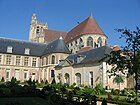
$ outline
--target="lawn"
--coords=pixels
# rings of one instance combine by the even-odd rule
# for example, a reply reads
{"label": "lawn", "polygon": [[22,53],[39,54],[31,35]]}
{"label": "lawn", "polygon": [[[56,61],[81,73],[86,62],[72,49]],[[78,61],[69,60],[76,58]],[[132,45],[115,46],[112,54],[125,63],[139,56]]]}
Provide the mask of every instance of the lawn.
{"label": "lawn", "polygon": [[0,105],[49,105],[49,103],[45,100],[41,98],[37,97],[18,97],[14,98],[0,98]]}

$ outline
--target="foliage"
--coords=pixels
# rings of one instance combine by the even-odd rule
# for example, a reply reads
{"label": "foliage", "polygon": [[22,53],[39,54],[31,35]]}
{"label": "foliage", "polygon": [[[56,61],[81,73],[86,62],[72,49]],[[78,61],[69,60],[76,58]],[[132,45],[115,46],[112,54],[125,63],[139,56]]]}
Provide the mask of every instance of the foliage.
{"label": "foliage", "polygon": [[119,95],[120,94],[120,90],[118,89],[114,89],[116,90],[112,89],[111,93],[114,95]]}
{"label": "foliage", "polygon": [[102,100],[102,104],[100,105],[107,105],[107,102],[105,98]]}
{"label": "foliage", "polygon": [[120,75],[116,75],[114,79],[113,78],[113,82],[119,85],[120,83],[124,83],[124,76]]}
{"label": "foliage", "polygon": [[3,76],[1,79],[1,82],[5,82],[5,80]]}
{"label": "foliage", "polygon": [[94,89],[94,94],[98,95],[105,94],[105,89],[102,84],[97,84]]}
{"label": "foliage", "polygon": [[135,31],[132,31],[128,29],[117,29],[117,31],[121,33],[121,37],[119,38],[124,38],[126,43],[126,44],[123,48],[122,50],[114,51],[111,52],[109,56],[108,54],[107,57],[109,57],[108,61],[106,62],[111,65],[112,65],[112,66],[111,70],[108,70],[108,72],[110,75],[110,76],[114,75],[115,77],[119,71],[124,74],[125,74],[125,70],[128,70],[128,73],[132,75],[133,74],[135,75],[136,89],[136,105],[137,105],[137,99],[138,95],[137,97],[138,81],[138,75],[140,75],[140,64],[139,66],[140,60],[140,30],[137,26]]}

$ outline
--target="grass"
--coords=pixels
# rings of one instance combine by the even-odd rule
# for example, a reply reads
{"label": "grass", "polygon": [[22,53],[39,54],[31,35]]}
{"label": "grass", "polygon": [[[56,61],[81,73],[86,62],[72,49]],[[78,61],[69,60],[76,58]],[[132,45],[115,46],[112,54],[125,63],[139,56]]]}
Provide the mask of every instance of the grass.
{"label": "grass", "polygon": [[15,97],[13,98],[0,98],[0,105],[49,105],[49,103],[47,102],[48,101],[38,97]]}
{"label": "grass", "polygon": [[[111,102],[114,103],[114,102],[117,102],[120,103],[119,105],[135,105],[134,103],[129,103],[129,102],[124,101],[126,99],[127,96],[119,96],[119,100],[115,101],[115,100],[108,100],[108,102]],[[100,95],[99,97],[103,99],[103,98],[108,98],[108,96],[107,95]],[[117,95],[111,95],[112,97],[114,99],[114,98],[117,98],[118,96]],[[138,101],[140,103],[140,98],[138,98]],[[124,103],[125,103],[125,104]],[[126,104],[127,103],[127,104]]]}

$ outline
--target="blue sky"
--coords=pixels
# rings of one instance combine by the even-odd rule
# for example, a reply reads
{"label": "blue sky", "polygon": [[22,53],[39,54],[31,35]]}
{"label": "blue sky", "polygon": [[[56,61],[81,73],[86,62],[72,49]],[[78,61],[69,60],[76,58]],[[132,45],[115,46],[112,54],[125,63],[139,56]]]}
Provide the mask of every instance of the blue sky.
{"label": "blue sky", "polygon": [[70,31],[71,29],[77,25],[77,22],[81,22],[91,15],[91,11],[92,11],[92,15],[95,19],[104,32],[108,37],[108,43],[114,45],[120,45],[120,46],[124,45],[124,44],[123,40],[119,40],[119,38],[120,34],[114,31],[114,29],[119,28],[124,28],[126,27],[130,29],[134,30],[136,26],[140,26],[140,0],[0,0],[0,37],[12,38],[17,39],[24,40],[28,40],[28,36],[31,18],[32,14],[36,13],[39,21],[48,23],[49,29],[65,31],[66,32]]}

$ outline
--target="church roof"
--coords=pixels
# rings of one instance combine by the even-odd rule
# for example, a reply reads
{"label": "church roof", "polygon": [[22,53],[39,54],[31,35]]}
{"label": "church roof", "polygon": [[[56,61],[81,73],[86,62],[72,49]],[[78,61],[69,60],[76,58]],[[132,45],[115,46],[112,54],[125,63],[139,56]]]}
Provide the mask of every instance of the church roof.
{"label": "church roof", "polygon": [[71,30],[71,31],[68,32],[66,38],[65,37],[66,42],[67,42],[74,38],[84,34],[95,34],[104,35],[105,36],[104,32],[103,32],[95,20],[90,16],[82,22]]}
{"label": "church roof", "polygon": [[[70,53],[70,52],[67,47],[62,38],[56,39],[58,40],[52,41],[53,42],[47,44],[39,43],[24,41],[12,39],[2,38],[0,38],[0,53],[12,54],[19,55],[35,56],[40,56],[45,55],[49,53],[55,53],[59,52],[64,53]],[[10,47],[12,47],[12,52],[8,53],[10,52],[7,52],[8,45]],[[29,49],[29,54],[27,54],[25,53],[25,49]]]}
{"label": "church roof", "polygon": [[53,30],[44,29],[45,40],[46,42],[50,42],[57,39],[61,36],[62,36],[64,40],[65,38],[67,33],[65,32]]}

